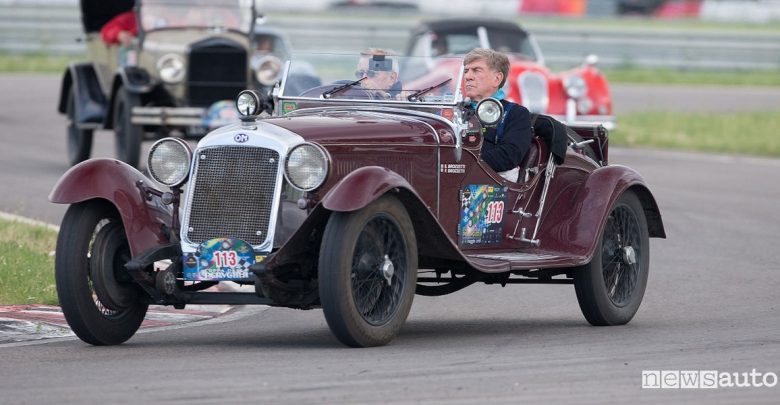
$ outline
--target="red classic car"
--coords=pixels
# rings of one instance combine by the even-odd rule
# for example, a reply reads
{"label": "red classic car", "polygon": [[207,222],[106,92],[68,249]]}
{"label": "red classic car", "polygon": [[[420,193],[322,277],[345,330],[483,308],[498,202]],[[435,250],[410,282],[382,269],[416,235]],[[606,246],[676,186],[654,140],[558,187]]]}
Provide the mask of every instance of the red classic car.
{"label": "red classic car", "polygon": [[[501,285],[529,283],[573,284],[584,317],[595,326],[629,323],[642,301],[649,270],[649,237],[665,237],[661,214],[650,190],[638,172],[622,165],[608,166],[608,134],[600,125],[567,126],[544,114],[535,119],[535,137],[521,164],[522,175],[514,182],[505,180],[479,159],[482,125],[496,125],[502,114],[500,102],[489,97],[474,108],[461,100],[462,57],[448,57],[449,78],[425,89],[401,84],[383,92],[361,86],[370,72],[355,77],[358,55],[295,53],[286,65],[282,81],[272,101],[251,90],[241,92],[235,101],[242,122],[212,131],[194,149],[178,138],[165,138],[153,144],[147,161],[151,179],[131,166],[114,159],[92,159],[69,169],[48,197],[53,203],[70,204],[62,222],[56,252],[56,286],[64,316],[78,337],[94,345],[120,344],[135,334],[150,303],[184,308],[188,304],[261,304],[304,309],[321,308],[334,335],[347,346],[361,347],[387,344],[398,334],[409,312],[414,295],[446,295],[476,283]],[[416,64],[407,57],[388,55],[371,61],[389,71]],[[208,288],[227,281],[254,287],[254,292],[213,291]],[[272,109],[273,117],[258,119],[262,111]]]}
{"label": "red classic car", "polygon": [[522,104],[532,112],[550,115],[569,124],[585,122],[600,123],[608,129],[614,128],[614,118],[612,114],[612,101],[607,81],[595,66],[597,59],[594,55],[589,55],[581,66],[559,73],[553,73],[546,66],[541,50],[532,35],[513,22],[491,19],[447,19],[424,22],[414,29],[407,45],[406,55],[423,57],[424,65],[414,69],[408,69],[404,81],[416,80],[424,72],[429,72],[432,66],[445,63],[447,59],[441,59],[440,55],[462,55],[476,47],[489,48],[505,52],[510,58],[510,70],[504,89],[509,100]]}

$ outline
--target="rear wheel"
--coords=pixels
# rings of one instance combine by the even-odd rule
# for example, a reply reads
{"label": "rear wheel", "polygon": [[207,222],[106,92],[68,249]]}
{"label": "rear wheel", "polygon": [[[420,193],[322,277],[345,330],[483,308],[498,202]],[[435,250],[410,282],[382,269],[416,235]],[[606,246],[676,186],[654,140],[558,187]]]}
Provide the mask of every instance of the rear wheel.
{"label": "rear wheel", "polygon": [[642,205],[635,193],[629,191],[622,194],[614,204],[607,219],[593,258],[590,263],[575,270],[575,289],[580,307],[585,318],[593,325],[598,326],[627,324],[637,312],[643,297],[647,282],[649,267],[649,239],[647,223]]}
{"label": "rear wheel", "polygon": [[117,93],[114,104],[114,111],[113,122],[115,134],[115,147],[117,158],[132,166],[137,167],[140,159],[141,144],[143,139],[143,126],[132,124],[131,120],[132,114],[132,108],[141,104],[138,95],[131,93],[124,88],[120,88]]}
{"label": "rear wheel", "polygon": [[319,268],[319,285],[322,308],[329,327],[336,337],[347,346],[356,347],[378,346],[386,344],[394,338],[406,320],[412,304],[417,276],[417,248],[413,225],[402,203],[392,196],[386,196],[355,212],[332,214],[326,227],[320,251]]}
{"label": "rear wheel", "polygon": [[77,125],[77,120],[75,94],[75,88],[71,85],[68,95],[66,107],[66,116],[68,120],[67,133],[67,145],[68,163],[72,166],[77,164],[89,158],[92,146],[93,138],[93,130],[89,129],[79,129]]}
{"label": "rear wheel", "polygon": [[122,223],[112,208],[104,203],[92,201],[72,205],[65,214],[58,237],[55,264],[55,273],[57,292],[64,316],[74,333],[85,342],[95,345],[113,345],[123,343],[135,334],[144,319],[148,306],[139,302],[136,287],[129,279],[123,265],[132,258]]}

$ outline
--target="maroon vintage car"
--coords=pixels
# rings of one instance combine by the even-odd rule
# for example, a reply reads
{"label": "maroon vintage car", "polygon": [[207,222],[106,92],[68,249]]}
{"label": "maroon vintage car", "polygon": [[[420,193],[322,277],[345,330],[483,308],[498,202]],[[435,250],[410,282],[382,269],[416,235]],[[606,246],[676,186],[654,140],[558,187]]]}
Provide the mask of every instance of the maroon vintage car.
{"label": "maroon vintage car", "polygon": [[[358,55],[300,54],[292,56],[274,100],[266,100],[254,91],[243,91],[235,101],[243,122],[210,132],[194,149],[179,139],[165,138],[153,145],[148,158],[149,177],[117,159],[93,159],[75,166],[58,182],[49,198],[54,203],[71,204],[62,222],[56,253],[57,290],[66,319],[78,337],[94,345],[122,344],[136,332],[150,303],[184,308],[188,304],[260,304],[304,309],[321,308],[333,333],[346,345],[360,347],[386,344],[401,330],[415,295],[444,295],[474,284],[573,283],[584,317],[594,325],[623,325],[633,318],[642,300],[649,271],[649,237],[665,237],[661,216],[651,191],[638,173],[628,167],[607,165],[607,132],[600,126],[568,127],[545,115],[535,120],[536,136],[524,159],[517,183],[505,180],[479,159],[482,125],[495,125],[502,113],[499,102],[488,98],[473,109],[461,101],[462,60],[454,57],[449,78],[426,88],[411,88],[400,82],[385,93],[362,87],[366,73],[354,80]],[[218,292],[208,288],[226,281],[254,287],[254,292]],[[409,62],[406,57],[387,56],[375,63],[393,71]],[[274,117],[259,120],[258,114],[274,105]]]}

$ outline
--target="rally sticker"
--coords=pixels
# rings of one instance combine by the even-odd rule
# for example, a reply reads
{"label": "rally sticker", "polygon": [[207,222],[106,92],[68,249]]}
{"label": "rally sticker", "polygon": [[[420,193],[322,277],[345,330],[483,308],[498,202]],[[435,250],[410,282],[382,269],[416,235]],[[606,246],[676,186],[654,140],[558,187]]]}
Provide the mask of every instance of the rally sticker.
{"label": "rally sticker", "polygon": [[251,245],[243,240],[230,238],[216,238],[202,243],[195,253],[186,254],[183,258],[183,267],[184,279],[189,281],[210,280],[235,280],[249,278],[250,274],[249,267],[257,261],[255,254]]}
{"label": "rally sticker", "polygon": [[459,244],[464,245],[490,245],[500,243],[502,238],[502,225],[507,196],[507,188],[490,185],[469,185],[461,191],[461,216],[458,230],[459,236]]}

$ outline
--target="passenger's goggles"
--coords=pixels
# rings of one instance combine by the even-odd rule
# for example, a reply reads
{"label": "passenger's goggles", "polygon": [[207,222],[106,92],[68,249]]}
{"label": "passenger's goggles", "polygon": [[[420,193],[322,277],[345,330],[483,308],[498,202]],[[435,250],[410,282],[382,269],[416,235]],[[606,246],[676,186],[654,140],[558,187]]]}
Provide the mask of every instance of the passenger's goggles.
{"label": "passenger's goggles", "polygon": [[378,72],[373,70],[368,70],[360,69],[355,72],[355,77],[359,79],[366,77],[372,78],[376,76]]}

